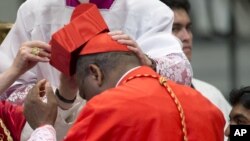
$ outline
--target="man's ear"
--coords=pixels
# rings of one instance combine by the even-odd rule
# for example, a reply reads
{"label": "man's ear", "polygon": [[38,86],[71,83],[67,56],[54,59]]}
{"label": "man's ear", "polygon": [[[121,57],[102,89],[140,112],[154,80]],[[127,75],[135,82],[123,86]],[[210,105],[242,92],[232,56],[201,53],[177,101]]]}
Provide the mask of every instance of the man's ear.
{"label": "man's ear", "polygon": [[94,64],[90,64],[89,67],[90,75],[97,83],[97,85],[101,86],[103,84],[103,80],[104,76],[101,70],[98,66]]}

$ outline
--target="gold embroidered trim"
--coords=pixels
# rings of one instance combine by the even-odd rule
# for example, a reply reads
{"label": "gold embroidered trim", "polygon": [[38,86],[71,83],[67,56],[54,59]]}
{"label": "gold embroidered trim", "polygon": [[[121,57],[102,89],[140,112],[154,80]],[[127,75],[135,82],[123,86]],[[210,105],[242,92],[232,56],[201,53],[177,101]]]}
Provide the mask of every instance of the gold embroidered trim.
{"label": "gold embroidered trim", "polygon": [[[0,119],[0,127],[2,127],[5,135],[7,136],[7,141],[13,141],[13,140],[8,129],[6,127],[1,118]],[[0,134],[0,141],[4,141],[4,135],[2,134]]]}
{"label": "gold embroidered trim", "polygon": [[187,133],[187,129],[185,120],[185,116],[184,111],[180,102],[179,101],[178,97],[176,95],[173,91],[171,87],[167,84],[167,78],[161,76],[161,77],[155,75],[145,74],[139,74],[128,78],[124,83],[125,83],[135,78],[145,77],[149,77],[153,78],[158,79],[161,85],[165,87],[168,92],[175,103],[177,108],[178,109],[181,120],[181,124],[182,128],[183,136],[184,141],[188,141]]}

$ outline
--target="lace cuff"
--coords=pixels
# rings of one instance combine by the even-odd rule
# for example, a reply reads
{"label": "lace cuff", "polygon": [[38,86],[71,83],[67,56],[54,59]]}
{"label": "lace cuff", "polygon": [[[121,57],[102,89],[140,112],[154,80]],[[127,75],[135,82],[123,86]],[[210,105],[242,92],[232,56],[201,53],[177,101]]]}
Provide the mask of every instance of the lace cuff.
{"label": "lace cuff", "polygon": [[189,86],[191,85],[191,81],[193,74],[192,68],[191,65],[187,59],[183,54],[179,53],[173,53],[171,54],[170,54],[160,58],[153,58],[153,59],[156,63],[156,69],[159,74],[166,77],[171,80],[180,84],[188,85]]}
{"label": "lace cuff", "polygon": [[18,84],[14,85],[9,88],[0,96],[0,100],[5,100],[13,104],[18,105],[22,105],[24,103],[24,99],[25,99],[29,91],[34,85],[33,83],[29,83],[25,84]]}
{"label": "lace cuff", "polygon": [[40,127],[33,131],[33,133],[31,135],[30,139],[27,141],[56,141],[56,132],[54,128],[52,127],[54,126],[49,125],[45,125],[41,127]]}

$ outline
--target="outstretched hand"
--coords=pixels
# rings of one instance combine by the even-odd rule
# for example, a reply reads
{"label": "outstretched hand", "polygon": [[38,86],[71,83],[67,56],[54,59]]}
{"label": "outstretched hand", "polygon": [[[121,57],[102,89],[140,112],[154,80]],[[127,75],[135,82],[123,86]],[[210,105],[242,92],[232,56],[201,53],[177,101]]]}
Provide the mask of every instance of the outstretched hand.
{"label": "outstretched hand", "polygon": [[[24,107],[24,114],[25,116],[27,121],[32,128],[35,129],[43,125],[44,125],[48,124],[53,126],[55,122],[57,115],[57,102],[53,91],[52,88],[49,83],[45,80],[41,80],[30,90],[25,100]],[[44,96],[45,94],[47,98],[47,102],[43,102],[41,97]]]}
{"label": "outstretched hand", "polygon": [[51,47],[49,44],[39,41],[28,41],[22,44],[12,65],[11,68],[20,75],[24,73],[28,70],[35,66],[38,62],[49,62],[49,60],[51,56],[50,51],[51,51]]}
{"label": "outstretched hand", "polygon": [[138,45],[130,36],[126,34],[121,31],[113,31],[108,33],[111,37],[114,41],[115,40],[121,44],[123,44],[127,46],[129,50],[130,50],[136,54],[136,55],[139,59],[142,65],[144,65],[151,66],[152,64],[151,60],[145,55]]}
{"label": "outstretched hand", "polygon": [[2,93],[9,87],[24,73],[33,67],[39,62],[49,62],[49,60],[51,56],[50,51],[51,51],[51,47],[49,44],[39,41],[28,41],[24,43],[23,43],[18,52],[12,64],[7,70],[0,74],[0,78],[3,80],[4,80],[0,85],[0,94]]}

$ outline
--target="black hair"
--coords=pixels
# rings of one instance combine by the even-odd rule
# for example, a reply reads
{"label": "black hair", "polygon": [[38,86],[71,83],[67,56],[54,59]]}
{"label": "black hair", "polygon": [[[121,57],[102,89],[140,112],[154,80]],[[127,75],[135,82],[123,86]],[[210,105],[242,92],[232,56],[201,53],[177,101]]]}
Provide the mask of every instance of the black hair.
{"label": "black hair", "polygon": [[101,53],[89,55],[84,55],[79,57],[77,61],[77,64],[76,75],[78,79],[78,81],[81,81],[90,73],[88,67],[90,64],[94,64],[98,66],[102,71],[102,73],[106,76],[108,76],[109,75],[111,71],[115,70],[116,71],[122,71],[123,66],[130,65],[131,63],[135,63],[139,65],[140,65],[140,63],[138,59],[133,52],[109,52],[107,53]]}
{"label": "black hair", "polygon": [[173,10],[174,9],[184,9],[188,14],[189,12],[191,7],[189,1],[187,0],[159,0],[168,6]]}
{"label": "black hair", "polygon": [[234,106],[238,104],[242,104],[245,108],[250,109],[250,86],[246,86],[248,87],[244,87],[239,89],[234,89],[230,92],[229,101],[232,106]]}

